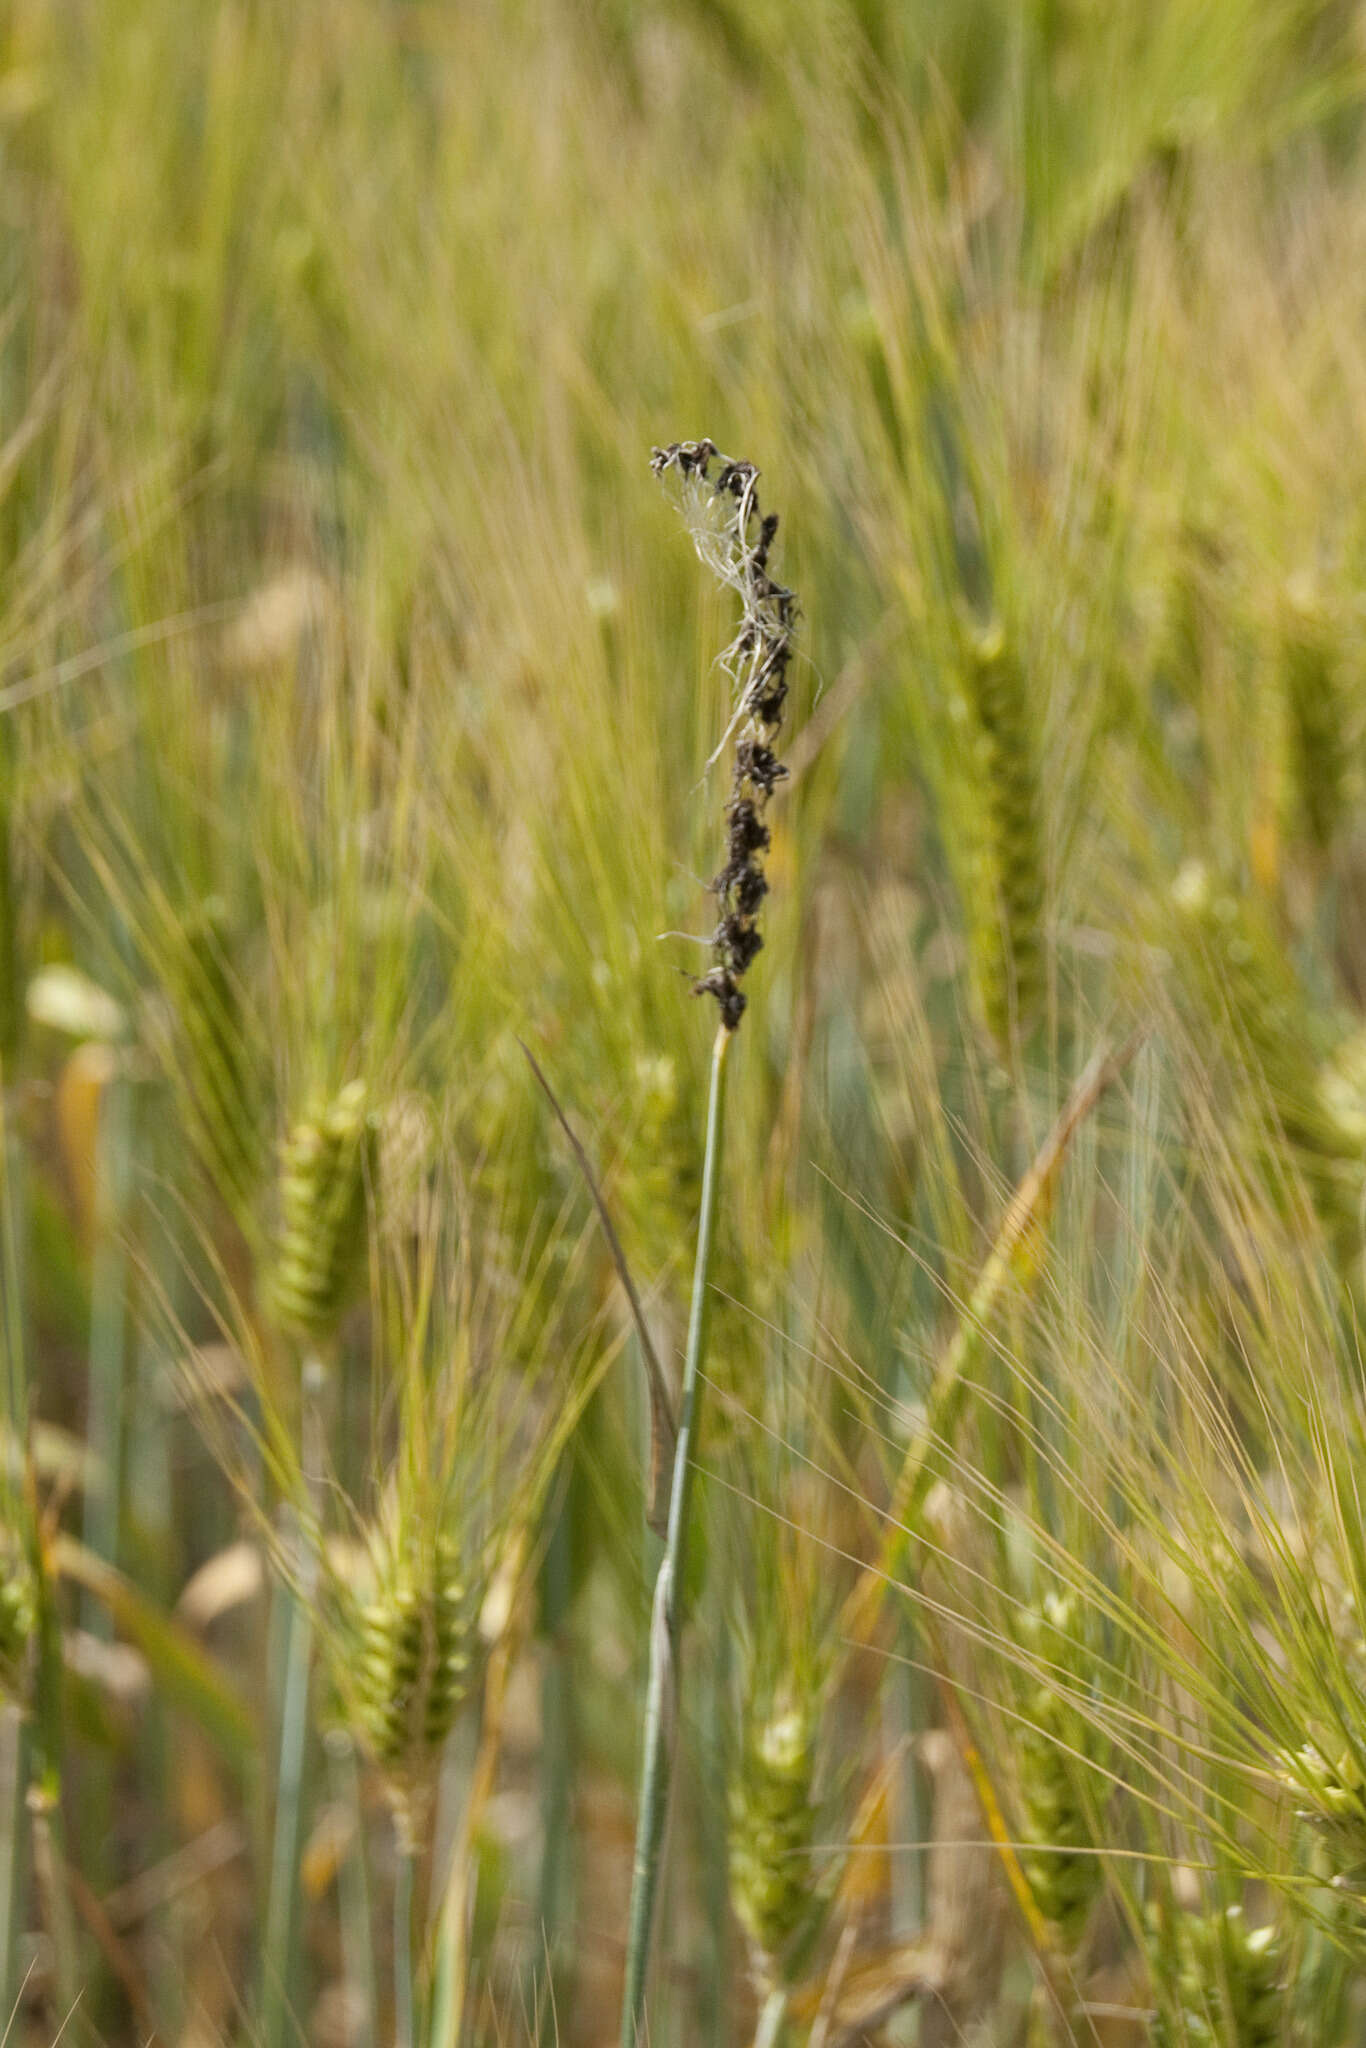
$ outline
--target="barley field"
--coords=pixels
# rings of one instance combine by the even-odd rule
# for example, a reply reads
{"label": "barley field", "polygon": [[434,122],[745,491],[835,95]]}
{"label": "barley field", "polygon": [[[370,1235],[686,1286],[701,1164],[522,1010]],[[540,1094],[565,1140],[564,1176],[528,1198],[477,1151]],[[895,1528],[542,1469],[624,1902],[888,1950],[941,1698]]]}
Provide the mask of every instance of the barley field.
{"label": "barley field", "polygon": [[0,2043],[273,2048],[1363,2048],[1366,1981],[1366,8],[1341,0],[8,0],[0,45]]}

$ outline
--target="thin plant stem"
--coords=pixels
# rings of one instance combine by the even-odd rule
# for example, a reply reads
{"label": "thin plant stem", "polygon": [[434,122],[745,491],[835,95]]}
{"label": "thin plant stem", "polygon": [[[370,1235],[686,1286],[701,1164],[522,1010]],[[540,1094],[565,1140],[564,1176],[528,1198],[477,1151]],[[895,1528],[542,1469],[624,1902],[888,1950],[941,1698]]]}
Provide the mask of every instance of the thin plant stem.
{"label": "thin plant stem", "polygon": [[262,2039],[267,2048],[281,2048],[291,2036],[292,1987],[298,1928],[297,1904],[313,1625],[307,1589],[287,1592],[287,1615],[270,1882],[264,1941],[262,1991]]}
{"label": "thin plant stem", "polygon": [[377,2001],[364,1821],[354,1743],[344,1731],[333,1730],[325,1742],[333,1798],[350,1814],[354,1828],[354,1845],[339,1869],[340,1927],[344,1972],[348,1990],[357,2001],[349,2035],[356,2048],[372,2048],[376,2038]]}
{"label": "thin plant stem", "polygon": [[[52,1949],[53,2012],[61,2025],[75,2004],[80,1980],[76,1927],[69,1883],[61,1802],[63,1746],[66,1726],[63,1643],[53,1576],[44,1547],[32,1462],[26,1457],[23,1468],[24,1524],[36,1601],[32,1672],[32,1715],[26,1726],[18,1723],[11,1821],[18,1822],[21,1800],[27,1809],[35,1886]],[[17,1136],[7,1125],[0,1151],[5,1180],[0,1208],[4,1229],[5,1323],[9,1420],[17,1448],[27,1449],[27,1291],[25,1285],[25,1246],[20,1229],[24,1161]],[[14,1824],[5,1879],[8,1888],[5,1967],[7,1990],[17,1986],[18,1881],[24,1829]]]}
{"label": "thin plant stem", "polygon": [[722,1165],[726,1057],[733,1032],[724,1026],[717,1033],[711,1063],[701,1206],[665,1551],[656,1580],[651,1623],[649,1667],[621,2029],[622,2048],[635,2048],[642,2039],[650,1954],[672,1770],[678,1666],[694,1475],[693,1452],[700,1425],[702,1376],[710,1302],[710,1269]]}
{"label": "thin plant stem", "polygon": [[0,1273],[3,1277],[4,1405],[3,1418],[17,1451],[24,1441],[27,1421],[27,1247],[20,1221],[27,1215],[26,1154],[23,1139],[4,1092],[4,1076],[0,1073],[0,1166],[5,1176],[0,1195]]}
{"label": "thin plant stem", "polygon": [[0,1709],[0,2024],[9,2013],[19,1992],[18,1944],[23,1925],[26,1830],[25,1821],[28,1766],[28,1748],[24,1716],[19,1708],[11,1706]]}
{"label": "thin plant stem", "polygon": [[53,1957],[53,2015],[61,2017],[73,2009],[77,1999],[80,1980],[75,1917],[68,1883],[58,1787],[53,1773],[47,1771],[28,1791],[35,1874]]}
{"label": "thin plant stem", "polygon": [[[926,1923],[926,1874],[924,1844],[928,1829],[923,1769],[913,1740],[904,1744],[904,1752],[889,1789],[897,1819],[895,1840],[906,1846],[891,1853],[889,1875],[889,1904],[892,1935],[897,1939],[908,1939]],[[924,1677],[918,1669],[915,1617],[909,1606],[899,1617],[902,1661],[893,1662],[884,1690],[884,1711],[888,1717],[889,1749],[897,1746],[896,1728],[916,1734],[926,1726]]]}
{"label": "thin plant stem", "polygon": [[517,1631],[511,1626],[502,1633],[491,1654],[485,1687],[483,1723],[460,1823],[453,1846],[436,1923],[428,2023],[425,2034],[426,2048],[458,2048],[462,2029],[469,1963],[468,1936],[476,1873],[473,1847],[493,1790],[502,1744],[507,1688],[516,1650]]}
{"label": "thin plant stem", "polygon": [[572,1493],[567,1468],[541,1570],[541,1604],[546,1656],[541,1692],[542,1712],[541,1800],[545,1848],[541,1865],[538,1921],[543,1945],[548,1996],[537,2006],[537,2037],[552,2039],[560,1975],[570,1965],[574,1874],[572,1812],[575,1742],[573,1675],[570,1636],[570,1613],[573,1585]]}
{"label": "thin plant stem", "polygon": [[[99,1096],[94,1168],[94,1233],[90,1299],[87,1439],[100,1479],[84,1493],[83,1534],[87,1548],[100,1560],[117,1567],[121,1563],[129,1422],[129,1254],[126,1240],[135,1137],[133,1091],[118,1048],[108,1048],[109,1071]],[[98,1893],[108,1884],[113,1815],[111,1779],[103,1773],[94,1776],[67,1817],[77,1866]],[[108,1638],[113,1630],[108,1610],[89,1591],[83,1590],[80,1603],[81,1626],[95,1637]],[[97,2021],[108,2014],[108,1980],[85,1987],[85,2011]]]}
{"label": "thin plant stem", "polygon": [[[712,2042],[714,2048],[726,2048],[732,2036],[729,1966],[730,1901],[727,1816],[724,1799],[700,1799],[698,1852],[702,1870],[703,1924],[698,1937],[702,1966],[699,1976],[699,2003],[697,2017],[699,2040]],[[732,1643],[729,1629],[723,1624],[716,1628],[712,1654],[703,1667],[698,1715],[702,1733],[702,1768],[714,1785],[727,1784],[728,1760],[726,1703],[732,1680]]]}
{"label": "thin plant stem", "polygon": [[618,1277],[629,1305],[650,1395],[651,1479],[647,1518],[649,1528],[662,1538],[667,1528],[668,1499],[664,1489],[671,1472],[676,1440],[676,1425],[668,1384],[658,1360],[645,1312],[608,1208],[587,1155],[546,1076],[530,1049],[522,1042],[522,1050],[571,1147],[592,1200]]}
{"label": "thin plant stem", "polygon": [[[118,1565],[123,1490],[126,1408],[128,1257],[124,1234],[134,1142],[132,1088],[120,1065],[113,1065],[100,1097],[94,1174],[95,1238],[91,1280],[88,1441],[102,1472],[102,1484],[86,1490],[83,1536],[86,1547],[103,1562]],[[82,1598],[82,1626],[98,1635],[107,1635],[112,1625],[102,1605],[89,1593]]]}
{"label": "thin plant stem", "polygon": [[[17,1462],[26,1438],[27,1297],[25,1247],[20,1230],[26,1196],[24,1145],[0,1085],[0,1169],[5,1177],[0,1192],[0,1276],[3,1288],[4,1377],[2,1395],[6,1461],[12,1452]],[[24,1890],[27,1831],[25,1824],[29,1747],[23,1712],[16,1706],[0,1709],[0,2026],[17,1998],[20,1982],[18,1947],[25,1914]],[[0,1475],[0,1505],[9,1518],[18,1505],[10,1494],[8,1471]]]}
{"label": "thin plant stem", "polygon": [[395,2039],[396,2048],[413,2048],[414,2035],[413,1964],[413,1898],[415,1851],[408,1826],[399,1825],[393,1904],[393,1960]]}
{"label": "thin plant stem", "polygon": [[35,1880],[52,1949],[52,2010],[59,2024],[74,2007],[80,1983],[75,1915],[69,1889],[61,1800],[63,1738],[66,1725],[62,1639],[52,1578],[35,1543],[39,1606],[33,1716],[30,1730],[31,1758],[27,1796]]}
{"label": "thin plant stem", "polygon": [[[262,2039],[266,2048],[281,2048],[290,2037],[298,1937],[299,1868],[304,1818],[304,1795],[309,1717],[309,1687],[314,1631],[312,1606],[317,1574],[311,1547],[301,1531],[295,1533],[298,1550],[298,1584],[288,1592],[271,1860],[262,1963]],[[320,1358],[306,1357],[301,1374],[303,1467],[316,1527],[322,1476],[322,1437],[321,1396],[327,1372]]]}
{"label": "thin plant stem", "polygon": [[786,2021],[790,1994],[786,1986],[778,1985],[771,1990],[763,2006],[754,2038],[754,2048],[777,2048],[782,2037]]}

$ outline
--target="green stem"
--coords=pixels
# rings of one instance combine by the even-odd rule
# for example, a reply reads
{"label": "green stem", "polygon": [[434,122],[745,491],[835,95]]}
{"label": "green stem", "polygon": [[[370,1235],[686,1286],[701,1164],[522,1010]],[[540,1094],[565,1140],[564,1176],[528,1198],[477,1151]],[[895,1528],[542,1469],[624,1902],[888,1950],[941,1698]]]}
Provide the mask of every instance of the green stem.
{"label": "green stem", "polygon": [[[136,1319],[124,1461],[124,1532],[120,1546],[126,1556],[145,1562],[138,1574],[141,1588],[169,1613],[183,1578],[174,1508],[177,1497],[173,1447],[177,1425],[163,1394],[179,1368],[167,1342],[166,1322],[160,1314]],[[149,1863],[171,1855],[178,1845],[176,1725],[171,1704],[159,1690],[139,1720],[136,1739],[140,1780],[149,1787],[146,1845]],[[151,1285],[180,1328],[201,1303],[190,1279],[181,1217],[169,1204],[163,1211],[138,1217],[138,1228]],[[167,2037],[178,2040],[188,2027],[186,1962],[177,1942],[150,1944],[146,1960],[149,1996]],[[182,1135],[169,1129],[163,1117],[137,1117],[141,1169],[156,1186],[173,1187],[181,1165]]]}
{"label": "green stem", "polygon": [[406,1827],[400,1831],[394,1888],[393,1917],[395,2048],[413,2048],[414,2038],[413,2003],[413,1881],[415,1854]]}
{"label": "green stem", "polygon": [[[87,1443],[93,1456],[95,1482],[85,1489],[82,1532],[86,1547],[99,1561],[118,1567],[124,1551],[127,1443],[129,1434],[128,1335],[130,1264],[127,1237],[134,1148],[133,1093],[119,1048],[110,1047],[110,1070],[98,1097],[93,1193],[94,1209],[89,1318]],[[110,1847],[114,1829],[113,1785],[109,1773],[92,1773],[65,1816],[73,1861],[98,1894],[108,1886],[111,1874]],[[115,1987],[102,1960],[99,1969],[83,1987],[83,2015],[98,2030],[108,2029]],[[98,1639],[113,1635],[109,1611],[88,1589],[81,1590],[80,1625]]]}
{"label": "green stem", "polygon": [[[91,1280],[87,1440],[95,1457],[99,1483],[86,1489],[82,1537],[88,1550],[104,1562],[118,1565],[122,1522],[126,1405],[128,1254],[124,1239],[133,1153],[132,1091],[126,1075],[116,1066],[101,1093],[98,1115],[94,1188],[95,1236]],[[82,1625],[95,1635],[108,1636],[112,1625],[101,1603],[89,1592],[82,1597]]]}
{"label": "green stem", "polygon": [[452,1881],[447,1884],[436,1932],[436,1946],[429,2004],[429,2023],[426,2035],[428,2048],[453,2048],[459,2039],[461,2015],[460,1994],[463,1990],[464,1964],[463,1929],[454,1909],[461,1888]]}
{"label": "green stem", "polygon": [[58,1787],[54,1774],[47,1771],[28,1791],[35,1876],[53,1956],[51,2014],[59,2033],[78,2002],[81,1979],[74,1911],[70,1894]]}
{"label": "green stem", "polygon": [[[727,1817],[725,1799],[703,1797],[698,1800],[698,1849],[703,1897],[703,1920],[697,1943],[700,1962],[696,2019],[699,2043],[726,2048],[733,2037],[732,2000],[729,1978],[731,1920]],[[732,1639],[720,1601],[712,1597],[714,1655],[704,1663],[697,1714],[701,1731],[700,1758],[704,1785],[725,1786],[731,1761],[728,1755],[726,1705],[732,1684]]]}
{"label": "green stem", "polygon": [[572,1471],[566,1469],[542,1568],[541,1606],[546,1655],[541,1693],[542,1705],[541,1793],[544,1848],[540,1872],[538,1921],[546,1968],[546,1997],[538,2003],[537,2038],[550,2041],[555,2035],[555,2015],[568,1991],[563,1974],[571,1964],[574,1878],[572,1812],[575,1741],[573,1677],[570,1632],[573,1578]]}
{"label": "green stem", "polygon": [[301,1374],[303,1470],[313,1528],[312,1532],[297,1531],[298,1585],[288,1593],[270,1879],[263,1952],[261,2037],[265,2048],[284,2048],[298,2033],[293,2009],[299,1932],[299,1870],[303,1832],[310,1672],[313,1642],[312,1604],[316,1585],[316,1567],[311,1547],[319,1525],[323,1454],[322,1396],[327,1373],[320,1359],[305,1358]]}
{"label": "green stem", "polygon": [[4,2038],[22,1982],[18,1965],[18,1944],[23,1922],[24,1859],[27,1831],[25,1824],[28,1765],[28,1749],[24,1719],[18,1707],[0,1707],[0,2038]]}
{"label": "green stem", "polygon": [[[0,1275],[4,1291],[0,1323],[4,1352],[4,1374],[0,1394],[4,1466],[0,1471],[0,1510],[11,1534],[20,1527],[19,1479],[8,1474],[11,1456],[18,1474],[27,1441],[27,1297],[23,1224],[26,1200],[24,1147],[3,1093],[4,1075],[0,1075]],[[4,2037],[20,1987],[18,1945],[25,1918],[24,1897],[29,1746],[23,1712],[16,1706],[0,1706],[0,2038]]]}
{"label": "green stem", "polygon": [[672,1739],[678,1683],[678,1663],[694,1475],[693,1450],[700,1423],[702,1374],[710,1300],[710,1268],[721,1172],[726,1057],[732,1034],[723,1027],[717,1034],[712,1058],[701,1203],[678,1432],[676,1443],[665,1552],[656,1579],[650,1638],[650,1655],[621,2029],[622,2048],[637,2048],[642,2040],[650,1950],[672,1771]]}
{"label": "green stem", "polygon": [[424,2048],[458,2048],[462,2039],[469,1964],[470,1931],[479,1882],[477,1836],[491,1791],[499,1750],[509,1668],[513,1652],[513,1634],[506,1630],[491,1653],[481,1704],[480,1729],[464,1787],[463,1811],[448,1854],[436,1922],[430,1998],[424,2035]]}
{"label": "green stem", "polygon": [[308,1589],[287,1592],[287,1621],[270,1882],[264,1938],[261,2036],[266,2048],[285,2048],[298,2031],[292,2012],[298,1929],[298,1894],[308,1711],[308,1695],[313,1631]]}
{"label": "green stem", "polygon": [[[904,1846],[894,1849],[889,1860],[889,1901],[891,1932],[895,1940],[909,1940],[926,1921],[925,1854],[919,1846],[930,1838],[923,1769],[913,1740],[905,1744],[905,1754],[890,1787],[895,1825],[894,1841]],[[927,1725],[925,1683],[918,1659],[914,1609],[907,1604],[899,1616],[900,1659],[890,1666],[884,1692],[884,1712],[887,1716],[887,1748],[890,1754],[898,1747],[902,1730],[917,1736]]]}
{"label": "green stem", "polygon": [[333,1731],[325,1740],[333,1798],[351,1814],[354,1830],[354,1844],[339,1870],[340,1924],[344,1973],[348,1989],[358,2002],[349,2037],[357,2048],[374,2048],[377,2006],[363,1809],[354,1745],[345,1732]]}
{"label": "green stem", "polygon": [[51,2015],[60,2029],[75,2006],[81,1981],[74,1911],[68,1882],[65,1837],[61,1809],[62,1755],[66,1726],[62,1635],[53,1582],[35,1537],[32,1557],[38,1606],[36,1658],[32,1718],[29,1731],[31,1750],[27,1798],[35,1879],[53,1955]]}
{"label": "green stem", "polygon": [[[14,1735],[4,1814],[6,1840],[3,1873],[3,1968],[7,2000],[20,1991],[16,1949],[23,1913],[21,1890],[25,1831],[20,1819],[26,1808],[35,1884],[52,1949],[53,2018],[60,2030],[73,2008],[80,1984],[79,1957],[61,1810],[62,1760],[66,1726],[62,1627],[38,1522],[30,1465],[23,1478],[24,1503],[21,1511],[7,1472],[0,1474],[0,1506],[22,1524],[36,1607],[32,1667],[31,1717],[7,1716]],[[14,1450],[28,1459],[28,1326],[25,1157],[20,1136],[11,1123],[0,1084],[0,1160],[3,1164],[0,1211],[3,1234],[4,1337],[6,1356],[6,1420]]]}
{"label": "green stem", "polygon": [[776,2048],[781,2039],[786,2020],[790,1991],[784,1986],[780,1985],[773,1988],[765,2002],[755,2034],[753,2048]]}
{"label": "green stem", "polygon": [[[27,1240],[27,1162],[23,1138],[17,1128],[0,1079],[0,1164],[5,1178],[0,1193],[0,1273],[3,1277],[3,1335],[5,1362],[3,1389],[3,1419],[18,1454],[26,1443],[28,1399],[27,1380],[28,1336]],[[9,1480],[0,1474],[0,1488],[8,1489]]]}

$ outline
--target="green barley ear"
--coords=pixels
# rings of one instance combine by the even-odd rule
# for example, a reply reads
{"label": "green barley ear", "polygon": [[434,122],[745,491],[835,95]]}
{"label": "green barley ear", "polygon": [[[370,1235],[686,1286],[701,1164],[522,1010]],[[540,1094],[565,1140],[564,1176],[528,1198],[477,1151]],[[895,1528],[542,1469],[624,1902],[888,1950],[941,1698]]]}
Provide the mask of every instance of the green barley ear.
{"label": "green barley ear", "polygon": [[790,1526],[761,1513],[728,1515],[719,1527],[724,1534],[735,1691],[733,1733],[726,1746],[726,1841],[731,1903],[749,1942],[752,1973],[759,1990],[780,2000],[810,1976],[815,1949],[837,1897],[844,1859],[828,1845],[843,1836],[849,1775],[832,1746],[831,1732],[843,1664],[837,1653],[848,1580],[832,1555],[843,1512],[822,1455],[804,1466],[795,1444],[822,1445],[822,1429],[810,1403],[813,1387],[792,1371],[767,1404],[768,1425],[785,1455],[776,1467],[750,1446],[735,1446],[735,1471],[744,1498],[757,1501],[779,1485]]}
{"label": "green barley ear", "polygon": [[281,1328],[305,1341],[318,1344],[333,1335],[351,1295],[365,1243],[367,1190],[374,1177],[376,1132],[364,1081],[354,1080],[329,1101],[316,1099],[290,1131],[282,1146],[278,1182],[278,1230],[265,1288],[267,1309]]}
{"label": "green barley ear", "polygon": [[1334,1883],[1359,1890],[1366,1882],[1366,1772],[1356,1754],[1347,1748],[1334,1752],[1311,1741],[1296,1751],[1283,1751],[1278,1760],[1278,1776],[1293,1800],[1297,1816],[1308,1823],[1323,1842]]}
{"label": "green barley ear", "polygon": [[1045,897],[1037,750],[1024,673],[1018,654],[999,624],[967,633],[964,649],[964,686],[973,728],[971,798],[977,807],[967,910],[971,972],[983,1018],[998,1046],[1008,1044],[1014,1032],[1023,1031],[1038,1009],[1042,986],[1042,923]]}
{"label": "green barley ear", "polygon": [[1025,1698],[1018,1752],[1023,1834],[1028,1845],[1021,1860],[1036,1903],[1064,1952],[1074,1954],[1082,1945],[1095,1901],[1104,1885],[1092,1803],[1087,1800],[1080,1775],[1103,1762],[1105,1743],[1077,1698],[1092,1689],[1096,1661],[1085,1639],[1075,1596],[1054,1591],[1025,1613],[1020,1627],[1024,1643],[1049,1676]]}
{"label": "green barley ear", "polygon": [[419,1530],[407,1535],[385,1530],[372,1532],[370,1544],[375,1579],[367,1595],[341,1590],[342,1622],[336,1638],[338,1687],[355,1729],[389,1787],[397,1812],[415,1822],[448,1734],[479,1680],[482,1645],[478,1625],[486,1574],[466,1566],[458,1539],[448,1530],[432,1539]]}
{"label": "green barley ear", "polygon": [[1152,2030],[1156,2048],[1276,2048],[1285,2039],[1286,1965],[1283,1940],[1275,1927],[1248,1928],[1241,1906],[1233,1906],[1183,1917],[1175,1933],[1153,1943],[1153,1953],[1166,1960],[1159,1970],[1164,2006]]}
{"label": "green barley ear", "polygon": [[450,1536],[439,1536],[436,1544],[432,1608],[432,1663],[422,1721],[423,1736],[428,1750],[439,1750],[470,1697],[478,1676],[481,1642],[478,1627],[483,1580],[465,1570],[457,1542]]}
{"label": "green barley ear", "polygon": [[1180,872],[1172,895],[1177,918],[1175,944],[1185,998],[1193,999],[1191,1030],[1207,1035],[1211,1021],[1227,1047],[1230,1086],[1250,1118],[1269,1111],[1271,1128],[1252,1132],[1258,1151],[1274,1170],[1278,1137],[1283,1136],[1340,1257],[1348,1258],[1361,1247],[1360,1207],[1366,1176],[1366,1126],[1343,1055],[1351,1049],[1328,1018],[1315,1010],[1284,948],[1257,906],[1242,892],[1218,886],[1203,865],[1191,862]]}
{"label": "green barley ear", "polygon": [[261,1171],[260,1121],[243,1028],[241,994],[230,967],[230,938],[226,908],[220,898],[210,896],[185,920],[177,938],[180,959],[179,1022],[187,1054],[187,1076],[193,1111],[211,1170],[229,1206],[244,1210],[254,1197]]}
{"label": "green barley ear", "polygon": [[740,1755],[730,1791],[728,1848],[731,1889],[736,1912],[752,1943],[766,1982],[779,1981],[782,1958],[810,1916],[814,1892],[811,1852],[815,1839],[817,1807],[815,1796],[817,1711],[791,1684],[783,1684],[746,1714]]}
{"label": "green barley ear", "polygon": [[1229,2006],[1239,2048],[1276,2048],[1283,2038],[1282,2018],[1285,2002],[1285,1961],[1279,1930],[1270,1925],[1249,1929],[1238,1906],[1228,1908],[1219,1921],[1218,1934]]}
{"label": "green barley ear", "polygon": [[1349,808],[1354,737],[1348,694],[1343,681],[1332,622],[1312,576],[1302,573],[1287,583],[1282,609],[1279,662],[1289,733],[1290,762],[1297,810],[1307,837],[1316,852],[1327,853]]}

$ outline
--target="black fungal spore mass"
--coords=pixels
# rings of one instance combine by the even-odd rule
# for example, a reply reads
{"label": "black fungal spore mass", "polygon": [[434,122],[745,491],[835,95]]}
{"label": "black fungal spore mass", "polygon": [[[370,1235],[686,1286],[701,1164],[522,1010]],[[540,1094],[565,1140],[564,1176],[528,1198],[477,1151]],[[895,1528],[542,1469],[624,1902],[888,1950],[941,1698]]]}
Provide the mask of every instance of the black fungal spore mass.
{"label": "black fungal spore mass", "polygon": [[777,581],[768,567],[779,524],[778,514],[761,511],[757,487],[760,471],[751,463],[724,457],[707,438],[654,449],[650,466],[659,478],[677,480],[699,557],[741,600],[740,628],[720,659],[736,688],[736,712],[721,748],[734,738],[732,787],[725,808],[725,862],[709,886],[719,900],[720,916],[710,942],[715,964],[694,983],[694,993],[715,997],[725,1030],[735,1031],[747,1005],[740,982],[764,944],[756,922],[769,885],[763,866],[771,835],[764,818],[769,800],[788,771],[776,753],[788,692],[788,672],[798,611],[795,594]]}

